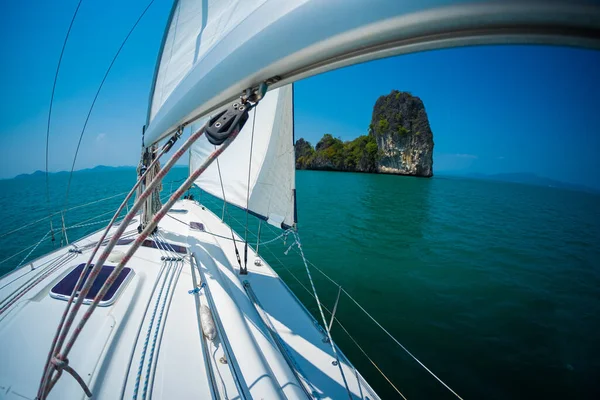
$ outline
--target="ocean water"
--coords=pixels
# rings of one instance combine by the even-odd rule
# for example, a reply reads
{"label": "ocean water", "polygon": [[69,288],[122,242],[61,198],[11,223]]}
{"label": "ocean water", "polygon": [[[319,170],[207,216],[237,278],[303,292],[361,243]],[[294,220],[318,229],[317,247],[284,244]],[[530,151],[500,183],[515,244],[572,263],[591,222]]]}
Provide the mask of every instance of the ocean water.
{"label": "ocean water", "polygon": [[[440,177],[430,179],[349,173],[298,171],[297,180],[299,230],[306,257],[331,276],[405,346],[443,380],[465,399],[600,398],[600,237],[600,195],[559,189],[489,181]],[[454,398],[450,393],[379,330],[349,299],[342,295],[336,315],[360,346],[409,399]],[[0,181],[0,235],[47,215],[43,175]],[[135,180],[134,169],[76,172],[67,208],[126,191]],[[320,319],[314,300],[304,289],[309,280],[295,248],[285,254],[291,241],[259,247],[260,251],[313,314]],[[332,335],[341,348],[384,399],[399,397],[337,324],[333,325]],[[0,261],[40,240],[49,230],[49,220],[44,220],[16,233],[0,238]],[[119,197],[67,212],[64,225],[71,226],[117,207]],[[338,289],[318,272],[312,271],[322,302],[331,309]],[[51,203],[56,207],[63,205],[67,174],[51,174]],[[230,206],[224,218],[243,235],[245,214]],[[222,202],[194,189],[196,197],[221,216]],[[102,227],[102,223],[67,230],[70,241]],[[17,266],[29,251],[0,264],[0,275]],[[181,168],[170,173],[163,188],[166,195],[172,187],[168,181],[184,178],[188,170]],[[28,259],[53,249],[48,235]],[[256,241],[257,221],[251,217],[249,227],[250,244]],[[265,241],[279,233],[262,224],[261,240]],[[61,225],[60,215],[53,218],[55,228]],[[110,218],[110,213],[86,223]],[[61,241],[57,230],[54,245]]]}

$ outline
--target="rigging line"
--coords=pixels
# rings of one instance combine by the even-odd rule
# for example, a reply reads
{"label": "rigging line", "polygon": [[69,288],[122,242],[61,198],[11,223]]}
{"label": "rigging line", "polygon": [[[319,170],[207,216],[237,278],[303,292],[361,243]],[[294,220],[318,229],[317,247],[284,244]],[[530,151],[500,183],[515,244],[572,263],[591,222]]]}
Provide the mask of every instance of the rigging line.
{"label": "rigging line", "polygon": [[[264,245],[272,243],[285,236],[291,231],[287,230],[282,233],[276,237],[263,243],[260,245]],[[203,234],[207,234],[216,237],[231,241],[232,239],[228,237],[220,235],[215,233],[209,232],[205,230],[206,231],[198,231],[198,233]],[[167,213],[167,216],[187,226],[188,228],[193,229],[189,224]]]}
{"label": "rigging line", "polygon": [[295,242],[301,254],[304,264],[311,286],[323,323],[324,328],[328,338],[331,345],[332,351],[338,366],[346,389],[348,393],[349,399],[352,400],[352,393],[348,385],[339,356],[337,351],[336,346],[332,338],[331,333],[327,325],[327,323],[320,300],[319,300],[316,288],[313,281],[308,264],[305,257],[298,233],[292,230],[291,232],[295,239]]}
{"label": "rigging line", "polygon": [[[66,336],[67,332],[63,332],[64,324],[71,323],[75,315],[73,315],[70,321],[65,322],[76,291],[74,290],[70,296],[56,331],[46,362],[38,390],[38,398],[44,400],[46,391],[51,391],[51,377],[50,362],[54,354],[56,348],[61,346]],[[101,237],[97,242],[75,286],[77,288],[84,283],[83,279],[86,271],[108,234],[111,228],[126,205],[146,177],[147,170],[138,180],[122,202],[109,223],[104,230]],[[133,213],[137,213],[135,201],[132,208],[121,222],[121,225],[128,225],[133,218]],[[120,237],[126,229],[120,226],[117,230],[109,239],[108,245],[115,236]],[[163,147],[150,166],[150,168],[165,154],[168,149]],[[182,154],[176,153],[173,157],[176,161]],[[170,169],[169,162],[165,167],[167,171]],[[74,307],[79,307],[82,303],[76,303]],[[182,146],[184,148],[191,138]],[[85,298],[86,292],[81,295]],[[129,215],[129,220],[126,219]]]}
{"label": "rigging line", "polygon": [[[333,317],[333,318],[352,341],[359,349],[363,354],[372,364],[383,377],[404,400],[408,400],[393,383],[391,380],[381,369],[369,356],[340,321],[338,318]],[[308,294],[314,298],[313,294],[285,264],[274,254],[274,252],[267,248],[267,249],[276,259],[279,263],[298,283]],[[324,311],[325,310],[331,315],[333,315],[331,310],[330,310],[323,304]],[[357,376],[357,380],[359,379]]]}
{"label": "rigging line", "polygon": [[[163,311],[165,321],[167,320],[176,286],[180,275],[184,265],[183,257],[178,258],[179,254],[175,251],[169,242],[167,242],[162,234],[158,231],[157,236],[161,237],[165,248],[171,252],[171,257],[176,259],[170,263],[175,263],[173,267],[174,271],[172,275],[165,294],[165,299],[162,305],[154,336],[152,345],[149,356],[148,364],[148,368],[146,376],[144,390],[142,393],[142,399],[146,399],[147,395],[148,386],[150,383],[150,399],[152,396],[152,391],[159,357],[161,348],[160,343],[164,335],[166,323],[161,323],[163,316]],[[156,348],[156,358],[154,358],[154,352]],[[158,339],[159,346],[155,347]],[[153,359],[154,368],[151,368]],[[175,282],[173,284],[173,278],[175,278]]]}
{"label": "rigging line", "polygon": [[154,0],[151,0],[138,18],[126,36],[115,54],[98,88],[90,107],[83,126],[79,139],[69,176],[68,184],[67,186],[64,204],[63,208],[66,207],[68,199],[73,173],[81,143],[90,117],[98,97],[107,78],[114,64],[123,48],[131,35],[147,11],[154,2]]}
{"label": "rigging line", "polygon": [[[160,221],[168,211],[193,183],[227,148],[239,134],[239,129],[235,129],[230,135],[188,178],[154,216],[150,224],[146,226],[129,248],[121,260],[105,281],[79,322],[60,356],[61,359],[66,359],[79,335],[100,301],[113,284],[119,274],[143,242],[155,229]],[[161,180],[172,166],[198,137],[204,133],[204,127],[188,139],[184,145],[177,151],[140,197],[126,218],[125,221],[138,211],[141,205],[155,188],[156,182]],[[118,235],[113,237],[97,261],[94,267],[97,271],[91,270],[88,279],[77,300],[84,298],[91,288],[93,274],[97,275],[118,240]],[[81,306],[81,302],[77,301],[76,305]],[[115,235],[122,233],[118,231]]]}
{"label": "rigging line", "polygon": [[[71,253],[63,253],[63,254],[39,264],[37,266],[33,266],[33,262],[32,262],[29,270],[23,274],[15,277],[11,280],[5,283],[0,287],[0,291],[1,290],[12,284],[18,280],[25,277],[29,274],[33,272],[39,272],[39,270],[46,268],[56,262],[62,258],[69,255]],[[1,277],[3,278],[8,277],[11,273],[17,271],[15,268],[14,270]],[[30,279],[26,281],[24,285],[16,289],[17,291],[27,284],[27,283],[31,281],[31,277]]]}
{"label": "rigging line", "polygon": [[[0,261],[0,265],[7,261],[28,250],[35,246],[36,247],[42,242],[40,241],[41,242],[37,243],[25,248],[18,252]],[[41,240],[45,239],[46,236],[52,232],[50,231],[48,231]],[[28,256],[26,258],[30,256],[28,254]],[[15,270],[18,268],[14,268]]]}
{"label": "rigging line", "polygon": [[127,191],[128,192],[123,192],[110,196],[100,199],[96,200],[83,204],[71,207],[72,208],[65,209],[61,211],[65,212],[73,210],[84,207],[104,201],[117,197],[125,195],[129,192]]}
{"label": "rigging line", "polygon": [[[155,178],[139,196],[106,245],[106,249],[102,253],[83,284],[83,275],[82,273],[75,287],[84,284],[72,310],[69,313],[69,305],[73,303],[75,290],[71,295],[55,334],[48,356],[38,390],[38,398],[44,400],[60,376],[60,370],[54,378],[54,370],[50,363],[53,357],[58,357],[63,344],[66,339],[75,317],[85,297],[89,291],[103,264],[130,222],[138,212],[143,203],[176,162],[206,130],[204,126],[190,136],[167,162]],[[85,269],[89,267],[96,253],[102,244],[114,222],[128,201],[145,178],[147,170],[138,180],[130,191],[113,217],[113,221],[108,224],[88,260]],[[164,147],[153,161],[149,168],[154,165],[169,148]],[[72,342],[67,348],[61,357],[66,358]],[[78,334],[77,330],[73,335],[75,339]],[[221,152],[215,151],[215,158]],[[115,279],[112,274],[108,279]],[[234,132],[236,136],[240,132]]]}
{"label": "rigging line", "polygon": [[[216,160],[218,173],[221,187],[222,191],[223,201],[223,205],[224,211],[226,208],[226,201],[224,188],[218,157]],[[236,242],[234,235],[233,228],[228,224],[226,224],[230,227],[231,235],[235,251],[235,253],[238,263],[241,272],[242,268],[241,261]],[[228,209],[227,211],[228,215],[229,215]],[[216,150],[216,145],[215,148]]]}
{"label": "rigging line", "polygon": [[18,252],[6,258],[1,261],[0,260],[0,265],[9,260],[21,254],[35,246],[35,244],[34,244],[30,246],[25,248]]}
{"label": "rigging line", "polygon": [[[343,288],[341,290],[377,325],[382,331],[386,334],[400,347],[412,358],[445,387],[458,398],[462,400],[462,398],[418,359],[404,346],[388,331],[370,314]],[[310,260],[306,260],[309,264],[334,284],[338,286],[340,285],[332,279],[324,272],[313,263]],[[302,256],[297,250],[298,254]]]}
{"label": "rigging line", "polygon": [[[0,239],[17,232],[28,227],[36,224],[39,222],[43,221],[52,217],[60,214],[60,212],[56,212],[49,215],[32,222],[28,223],[3,234],[0,234]],[[128,193],[126,192],[116,195],[108,197],[98,200],[83,204],[75,206],[69,209],[63,210],[65,212],[84,207],[93,204],[113,198]]]}
{"label": "rigging line", "polygon": [[[371,315],[343,288],[341,289],[366,315],[401,348],[430,374],[459,399],[463,400],[461,396],[460,396],[443,381],[436,375],[417,358],[404,346],[388,331]],[[309,260],[306,260],[309,264],[334,284],[338,286],[340,285],[330,277],[313,263]],[[304,256],[297,250],[295,251],[301,256]]]}
{"label": "rigging line", "polygon": [[418,359],[405,347],[393,336],[372,316],[345,290],[342,287],[342,290],[366,315],[385,333],[399,346],[412,358],[444,386],[459,399],[463,400],[459,395],[444,382],[428,368]]}
{"label": "rigging line", "polygon": [[23,265],[23,264],[31,255],[46,238],[51,232],[51,230],[50,230],[39,240],[31,250],[22,260],[15,269],[17,269]]}
{"label": "rigging line", "polygon": [[[45,160],[45,176],[46,196],[46,200],[49,217],[51,218],[52,214],[51,213],[49,189],[49,172],[48,168],[49,158],[49,140],[51,119],[55,90],[59,73],[67,42],[75,20],[82,2],[84,0],[79,0],[79,1],[73,15],[64,39],[55,74],[53,84],[50,100],[47,123],[46,139]],[[50,218],[50,225],[51,231],[53,230],[52,221]]]}
{"label": "rigging line", "polygon": [[254,110],[252,128],[251,141],[249,159],[248,173],[247,184],[246,212],[245,234],[244,241],[245,239],[244,254],[244,270],[247,271],[247,263],[248,241],[248,233],[249,201],[250,180],[251,174],[251,166],[253,150],[253,142],[255,129],[256,113],[257,107],[255,107]]}

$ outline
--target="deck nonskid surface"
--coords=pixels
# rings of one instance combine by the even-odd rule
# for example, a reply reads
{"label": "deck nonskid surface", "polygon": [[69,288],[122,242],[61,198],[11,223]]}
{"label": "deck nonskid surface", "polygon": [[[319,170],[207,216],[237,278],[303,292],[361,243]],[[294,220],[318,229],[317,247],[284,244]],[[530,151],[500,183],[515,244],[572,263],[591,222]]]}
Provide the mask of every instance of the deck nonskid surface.
{"label": "deck nonskid surface", "polygon": [[[264,259],[260,266],[249,263],[249,275],[239,275],[233,241],[190,228],[192,221],[203,224],[207,232],[230,238],[230,228],[211,212],[194,201],[182,200],[173,207],[184,212],[172,212],[162,220],[154,239],[163,244],[157,248],[141,247],[127,265],[135,273],[111,306],[97,308],[82,333],[69,357],[70,365],[79,372],[98,400],[143,397],[144,392],[156,398],[240,398],[240,392],[251,398],[306,398],[307,393],[318,398],[348,398],[339,369],[335,364],[330,343],[324,341],[325,333]],[[76,266],[86,261],[101,232],[97,232],[65,248],[55,251],[0,279],[0,300],[30,283],[41,280],[0,316],[0,347],[7,363],[0,363],[0,398],[35,398],[45,359],[54,333],[67,302],[49,297],[49,290]],[[378,398],[342,355],[342,365],[348,385],[356,398]],[[202,336],[199,309],[201,305],[210,306],[215,321],[221,329],[217,338],[211,342]],[[84,392],[70,376],[64,374],[49,398],[82,398]],[[186,246],[188,255],[178,254],[165,246],[164,242]],[[116,260],[132,244],[115,246],[111,254]],[[58,265],[53,272],[40,279],[51,265]],[[136,235],[133,224],[127,231],[132,238]],[[253,261],[256,256],[249,247],[249,259]],[[82,253],[68,252],[75,247],[82,249]],[[243,241],[236,235],[240,252]],[[57,259],[64,260],[62,265],[55,264]]]}

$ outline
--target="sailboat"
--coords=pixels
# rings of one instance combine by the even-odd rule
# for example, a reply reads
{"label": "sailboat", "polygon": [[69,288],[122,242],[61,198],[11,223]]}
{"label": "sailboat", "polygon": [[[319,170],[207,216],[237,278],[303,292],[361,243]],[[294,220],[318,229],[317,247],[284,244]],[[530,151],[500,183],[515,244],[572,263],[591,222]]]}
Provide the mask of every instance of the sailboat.
{"label": "sailboat", "polygon": [[[107,227],[27,263],[0,279],[0,399],[136,398],[271,399],[379,399],[378,395],[333,340],[332,331],[337,301],[328,321],[311,277],[311,267],[304,254],[297,223],[294,159],[293,81],[332,69],[382,57],[451,46],[502,43],[547,43],[600,48],[600,7],[581,1],[534,2],[450,1],[400,1],[234,0],[177,0],[172,7],[158,59],[150,97],[138,179]],[[219,216],[186,192],[193,185],[281,232],[274,240],[286,240],[301,254],[319,312],[315,319],[242,232],[237,233]],[[163,204],[158,196],[164,176],[184,153],[189,153],[189,176]],[[394,338],[396,342],[454,396],[461,397]],[[346,93],[340,93],[340,101],[351,101],[356,94],[351,86]],[[185,136],[185,143],[164,160]],[[129,209],[126,204],[134,195],[136,203]]]}

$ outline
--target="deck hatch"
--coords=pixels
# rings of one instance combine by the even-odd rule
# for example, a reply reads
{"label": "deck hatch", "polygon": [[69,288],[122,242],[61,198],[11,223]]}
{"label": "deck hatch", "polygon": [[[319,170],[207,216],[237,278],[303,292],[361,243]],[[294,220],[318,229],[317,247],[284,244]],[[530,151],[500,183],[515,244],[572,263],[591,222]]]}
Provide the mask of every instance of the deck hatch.
{"label": "deck hatch", "polygon": [[[63,300],[68,300],[76,284],[85,264],[81,264],[76,267],[53,287],[50,292],[51,297]],[[119,292],[126,286],[125,284],[133,274],[131,268],[124,267],[117,277],[113,285],[105,294],[99,304],[99,306],[107,306],[113,304]],[[115,267],[104,265],[99,274],[85,298],[83,303],[91,303],[111,273],[114,271]],[[89,266],[85,276],[87,278],[94,264]]]}
{"label": "deck hatch", "polygon": [[199,222],[195,222],[193,221],[191,222],[190,223],[190,228],[196,230],[204,232],[205,230],[204,224]]}

